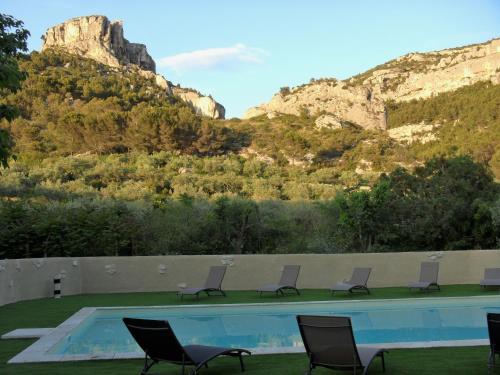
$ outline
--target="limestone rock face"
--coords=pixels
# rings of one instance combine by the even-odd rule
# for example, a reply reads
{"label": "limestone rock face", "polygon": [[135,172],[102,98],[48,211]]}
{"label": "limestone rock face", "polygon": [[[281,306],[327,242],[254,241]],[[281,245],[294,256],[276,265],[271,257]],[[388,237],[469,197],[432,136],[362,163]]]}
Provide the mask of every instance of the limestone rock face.
{"label": "limestone rock face", "polygon": [[51,48],[60,48],[69,53],[92,59],[106,65],[118,68],[131,68],[144,77],[152,80],[160,87],[166,91],[167,95],[176,95],[193,107],[197,114],[217,119],[223,119],[225,115],[225,108],[209,96],[205,96],[194,90],[177,87],[161,75],[155,73],[155,62],[149,54],[144,44],[130,43],[124,36],[122,21],[111,22],[106,16],[86,16],[71,19],[48,29],[42,38],[44,42],[41,51]]}
{"label": "limestone rock face", "polygon": [[142,69],[155,72],[155,62],[148,53],[145,45],[130,42],[124,38],[122,21],[118,21],[110,22],[108,18],[104,16],[85,16],[71,19],[48,29],[42,38],[44,42],[42,47],[42,51],[48,48],[52,48],[57,47],[65,49],[67,52],[90,58],[107,65],[117,67],[124,65],[131,64],[137,65]]}
{"label": "limestone rock face", "polygon": [[347,121],[355,123],[367,129],[385,129],[386,125],[386,114],[384,102],[380,99],[373,96],[370,89],[366,87],[347,87],[342,81],[326,80],[321,82],[297,87],[292,89],[289,93],[285,94],[279,93],[274,95],[270,102],[250,109],[245,113],[244,118],[249,118],[255,116],[255,114],[262,114],[271,112],[298,115],[305,111],[309,115],[313,115],[325,111],[334,115],[338,118]]}
{"label": "limestone rock face", "polygon": [[486,43],[428,53],[412,53],[401,57],[386,64],[387,68],[375,71],[363,81],[363,85],[370,86],[375,94],[385,100],[406,101],[414,99],[423,99],[482,81],[489,81],[497,85],[500,81],[500,39],[495,39]]}
{"label": "limestone rock face", "polygon": [[377,68],[343,81],[332,79],[322,79],[275,94],[269,102],[249,109],[245,114],[244,119],[273,112],[297,115],[306,112],[311,116],[325,111],[344,121],[349,121],[368,129],[386,129],[386,113],[384,104],[387,100],[404,101],[429,97],[482,81],[489,81],[495,84],[500,84],[500,39],[495,39],[485,43],[427,53],[411,53],[388,62]]}
{"label": "limestone rock face", "polygon": [[331,115],[320,115],[315,121],[315,128],[318,129],[340,129],[342,128],[342,124],[340,120],[335,116]]}
{"label": "limestone rock face", "polygon": [[178,96],[185,102],[192,106],[192,107],[198,115],[207,116],[216,119],[224,119],[225,115],[225,108],[210,97],[208,96],[204,96],[193,90],[179,87],[172,87],[173,94]]}

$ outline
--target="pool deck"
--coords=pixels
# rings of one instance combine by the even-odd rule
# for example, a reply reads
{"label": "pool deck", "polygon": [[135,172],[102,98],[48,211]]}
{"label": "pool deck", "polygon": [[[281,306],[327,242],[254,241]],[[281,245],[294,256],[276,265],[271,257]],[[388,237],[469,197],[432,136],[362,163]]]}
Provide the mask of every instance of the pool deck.
{"label": "pool deck", "polygon": [[23,329],[16,329],[1,336],[0,339],[32,339],[36,338],[38,339],[51,333],[55,328],[25,328]]}
{"label": "pool deck", "polygon": [[[94,355],[82,354],[78,355],[56,354],[48,353],[54,346],[66,337],[86,319],[98,310],[132,309],[185,308],[195,308],[231,306],[255,306],[286,305],[330,303],[333,301],[312,301],[308,302],[283,302],[261,303],[227,304],[174,305],[162,306],[87,307],[83,308],[55,328],[38,328],[30,329],[32,335],[17,338],[40,337],[37,341],[8,361],[9,364],[53,362],[122,359],[131,359],[144,358],[144,354],[140,352],[129,352],[103,353]],[[386,343],[374,345],[369,344],[358,344],[359,347],[371,347],[375,346],[389,349],[447,347],[484,346],[489,344],[489,339],[476,339],[472,340],[454,340]],[[303,347],[281,347],[277,348],[249,348],[253,354],[261,355],[270,354],[300,353],[305,351]],[[344,301],[335,301],[335,303],[342,304],[361,302],[411,301],[415,299],[399,299],[354,300]],[[2,336],[2,339],[12,339],[16,330]],[[465,297],[443,297],[448,300],[461,299]],[[464,298],[471,299],[485,297],[481,296],[472,296]],[[428,298],[420,298],[419,301],[428,300]],[[432,297],[433,302],[437,300]],[[33,332],[37,332],[36,336]]]}

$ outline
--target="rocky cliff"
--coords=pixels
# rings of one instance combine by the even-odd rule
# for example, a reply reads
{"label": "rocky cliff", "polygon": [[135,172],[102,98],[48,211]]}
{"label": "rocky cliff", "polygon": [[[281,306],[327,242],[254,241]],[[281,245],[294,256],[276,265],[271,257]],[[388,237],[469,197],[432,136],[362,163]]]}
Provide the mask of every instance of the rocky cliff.
{"label": "rocky cliff", "polygon": [[424,99],[482,81],[489,81],[497,85],[500,81],[500,39],[495,39],[485,43],[427,53],[411,53],[389,62],[349,81],[355,83],[361,81],[362,85],[371,87],[374,94],[384,100],[407,101],[414,99]]}
{"label": "rocky cliff", "polygon": [[366,72],[343,81],[332,79],[321,79],[290,89],[285,88],[273,96],[270,102],[249,109],[243,117],[248,118],[263,114],[273,115],[277,113],[298,114],[306,112],[312,115],[326,112],[335,116],[341,120],[353,122],[367,129],[386,129],[385,102],[389,100],[404,101],[429,97],[481,81],[490,81],[494,84],[500,83],[500,39],[495,39],[485,43],[427,53],[411,53],[374,68]]}
{"label": "rocky cliff", "polygon": [[245,119],[266,113],[271,114],[281,113],[298,115],[302,114],[315,115],[324,112],[335,115],[339,119],[357,124],[368,129],[385,128],[386,124],[385,106],[381,99],[373,96],[370,88],[362,86],[348,87],[343,81],[331,80],[322,80],[314,83],[293,88],[289,91],[284,89],[279,93],[274,95],[270,102],[250,109],[245,114]]}
{"label": "rocky cliff", "polygon": [[48,48],[62,48],[71,53],[80,55],[84,57],[91,58],[99,62],[110,66],[117,67],[124,65],[131,64],[137,65],[142,69],[155,72],[155,62],[148,53],[145,44],[130,43],[123,35],[123,26],[121,21],[110,22],[108,18],[104,16],[86,16],[71,19],[63,23],[50,28],[46,32],[42,38],[43,42],[42,51]]}
{"label": "rocky cliff", "polygon": [[155,73],[155,62],[148,53],[145,45],[131,42],[124,38],[123,26],[121,21],[110,21],[107,17],[98,15],[74,18],[48,29],[43,37],[42,51],[51,48],[60,48],[70,53],[93,59],[103,64],[118,68],[130,66],[138,68],[139,74],[151,79],[159,86],[166,90],[168,94],[177,95],[193,107],[197,114],[215,118],[224,118],[225,111],[223,106],[208,96],[202,95],[195,90],[176,87],[162,76]]}

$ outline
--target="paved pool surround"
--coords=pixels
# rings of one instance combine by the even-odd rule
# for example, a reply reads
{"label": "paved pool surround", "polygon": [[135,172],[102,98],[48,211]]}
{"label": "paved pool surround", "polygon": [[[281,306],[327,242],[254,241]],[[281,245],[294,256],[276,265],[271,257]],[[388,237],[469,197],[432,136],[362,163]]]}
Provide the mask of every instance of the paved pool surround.
{"label": "paved pool surround", "polygon": [[298,281],[298,287],[308,289],[325,289],[350,276],[354,267],[373,267],[368,286],[373,287],[406,286],[408,282],[418,280],[421,261],[440,261],[439,283],[443,285],[452,284],[478,284],[484,273],[485,267],[500,267],[500,250],[464,250],[464,251],[336,254],[252,255],[214,255],[114,257],[49,258],[37,259],[0,260],[0,305],[26,300],[53,296],[53,278],[59,274],[62,279],[62,295],[102,293],[170,291],[179,290],[179,285],[196,286],[201,285],[205,280],[210,266],[225,264],[229,266],[223,283],[224,290],[254,290],[266,283],[277,282],[283,266],[287,264],[298,264],[302,266]]}

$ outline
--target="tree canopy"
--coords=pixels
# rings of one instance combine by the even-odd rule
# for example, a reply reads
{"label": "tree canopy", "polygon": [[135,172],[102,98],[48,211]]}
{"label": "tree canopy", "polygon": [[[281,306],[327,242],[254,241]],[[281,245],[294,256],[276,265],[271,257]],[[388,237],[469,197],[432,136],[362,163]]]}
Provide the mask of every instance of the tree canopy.
{"label": "tree canopy", "polygon": [[[29,31],[23,28],[23,22],[16,19],[8,15],[0,14],[0,98],[8,93],[17,91],[20,87],[20,82],[24,79],[24,75],[19,69],[16,58],[22,52],[27,51],[27,39],[29,35]],[[5,167],[10,156],[11,142],[8,132],[0,128],[0,164]],[[0,103],[0,120],[4,118],[11,121],[17,114],[16,108],[8,104]]]}

